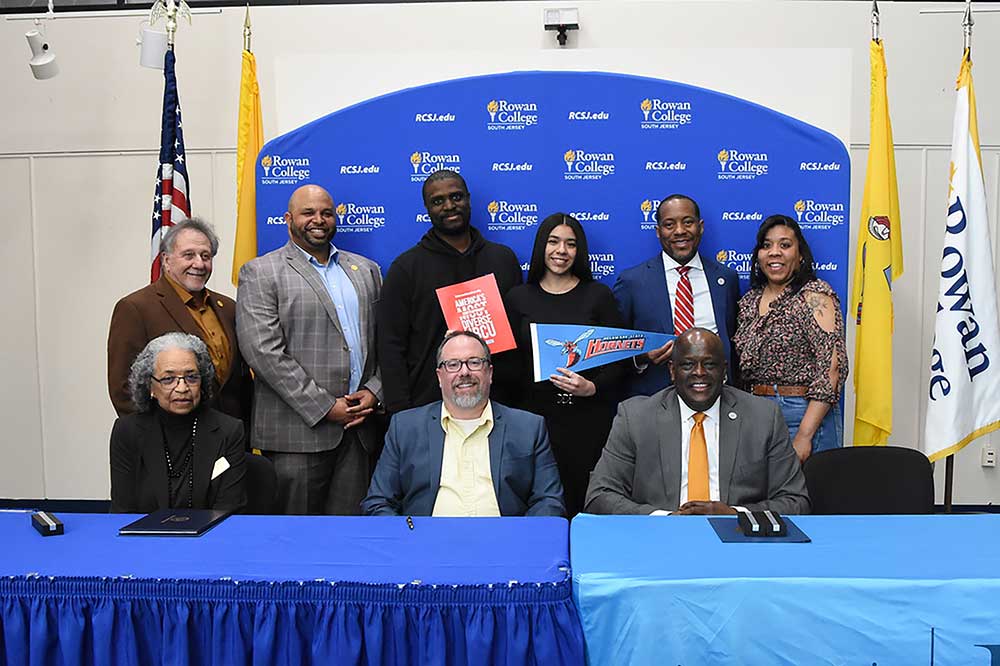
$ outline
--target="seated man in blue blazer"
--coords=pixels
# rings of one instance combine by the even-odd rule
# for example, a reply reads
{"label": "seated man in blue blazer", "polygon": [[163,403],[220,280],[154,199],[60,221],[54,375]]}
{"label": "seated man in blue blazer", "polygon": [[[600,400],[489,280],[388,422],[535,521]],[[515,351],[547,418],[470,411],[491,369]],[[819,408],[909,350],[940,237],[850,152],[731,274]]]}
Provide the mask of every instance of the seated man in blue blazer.
{"label": "seated man in blue blazer", "polygon": [[[729,379],[733,379],[732,337],[736,330],[737,303],[741,294],[737,272],[698,252],[704,229],[698,205],[691,197],[683,194],[672,194],[661,201],[656,212],[656,233],[663,251],[641,264],[623,271],[612,288],[627,328],[679,335],[689,328],[697,326],[717,333],[721,339],[730,370]],[[672,384],[666,365],[672,351],[673,342],[669,343],[635,359],[632,372],[625,382],[625,396],[650,395]]]}
{"label": "seated man in blue blazer", "polygon": [[446,335],[437,352],[437,376],[443,400],[394,414],[362,510],[367,515],[469,516],[563,516],[565,512],[562,487],[542,417],[493,402],[489,399],[492,371],[489,348],[478,335],[460,330]]}

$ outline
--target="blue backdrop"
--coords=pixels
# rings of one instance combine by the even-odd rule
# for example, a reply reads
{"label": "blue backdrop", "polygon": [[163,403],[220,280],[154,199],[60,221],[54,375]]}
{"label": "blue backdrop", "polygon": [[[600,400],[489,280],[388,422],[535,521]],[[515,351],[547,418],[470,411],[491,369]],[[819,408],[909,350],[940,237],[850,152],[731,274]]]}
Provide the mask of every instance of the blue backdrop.
{"label": "blue backdrop", "polygon": [[594,274],[610,285],[616,273],[652,256],[659,247],[653,231],[658,200],[674,192],[687,193],[699,201],[706,228],[702,250],[738,271],[746,284],[755,231],[767,215],[781,212],[800,220],[814,253],[819,276],[831,283],[843,299],[846,295],[850,178],[849,158],[843,143],[827,132],[761,106],[709,90],[658,79],[593,72],[519,72],[452,80],[396,92],[335,112],[266,143],[257,160],[258,249],[263,255],[288,241],[283,215],[293,189],[312,181],[332,192],[339,218],[336,245],[375,259],[385,272],[394,258],[417,241],[430,225],[420,195],[422,181],[437,168],[452,168],[466,177],[472,196],[473,222],[488,238],[512,247],[526,269],[537,224],[551,212],[574,213],[587,231]]}

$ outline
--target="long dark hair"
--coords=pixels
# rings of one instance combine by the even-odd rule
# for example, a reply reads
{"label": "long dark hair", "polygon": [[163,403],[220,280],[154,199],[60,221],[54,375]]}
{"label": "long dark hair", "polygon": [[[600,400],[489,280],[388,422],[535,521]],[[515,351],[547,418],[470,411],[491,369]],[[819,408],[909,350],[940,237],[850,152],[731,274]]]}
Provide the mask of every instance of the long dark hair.
{"label": "long dark hair", "polygon": [[586,236],[581,224],[573,216],[559,212],[546,217],[539,226],[533,247],[527,279],[528,284],[539,284],[545,273],[545,251],[548,237],[554,228],[561,225],[567,225],[573,230],[576,242],[576,256],[569,272],[584,282],[593,281],[593,276],[590,267],[588,246]]}
{"label": "long dark hair", "polygon": [[794,219],[784,215],[771,215],[763,221],[757,232],[756,241],[751,258],[750,284],[752,288],[763,286],[767,284],[767,279],[760,268],[758,255],[763,245],[766,235],[771,228],[779,225],[787,227],[794,232],[802,261],[799,267],[794,271],[790,284],[792,293],[796,293],[807,283],[816,277],[813,265],[814,261],[812,252],[802,232],[800,225]]}

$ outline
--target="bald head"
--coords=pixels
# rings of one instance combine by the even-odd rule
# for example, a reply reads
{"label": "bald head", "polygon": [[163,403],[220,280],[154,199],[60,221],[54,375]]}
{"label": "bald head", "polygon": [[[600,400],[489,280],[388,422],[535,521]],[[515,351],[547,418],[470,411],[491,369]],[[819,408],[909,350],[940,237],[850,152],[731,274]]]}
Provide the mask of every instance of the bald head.
{"label": "bald head", "polygon": [[294,211],[296,207],[301,205],[304,200],[308,200],[315,197],[324,197],[332,203],[332,197],[329,192],[319,185],[311,184],[307,184],[299,187],[292,193],[287,206],[287,211],[290,213]]}
{"label": "bald head", "polygon": [[330,242],[336,231],[336,216],[332,197],[325,189],[317,185],[309,184],[297,188],[290,198],[287,211],[284,216],[292,242],[324,263],[329,255]]}
{"label": "bald head", "polygon": [[721,393],[727,367],[723,345],[718,335],[706,329],[700,328],[690,328],[675,339],[670,368],[679,397],[694,411],[705,411],[715,403]]}

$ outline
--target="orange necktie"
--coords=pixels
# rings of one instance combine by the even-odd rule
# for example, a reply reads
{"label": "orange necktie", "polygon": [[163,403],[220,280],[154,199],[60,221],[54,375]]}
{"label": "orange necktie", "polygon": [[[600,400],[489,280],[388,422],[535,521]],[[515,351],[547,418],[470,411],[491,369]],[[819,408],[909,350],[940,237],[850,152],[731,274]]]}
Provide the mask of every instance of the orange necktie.
{"label": "orange necktie", "polygon": [[688,501],[710,501],[709,469],[707,447],[703,425],[706,414],[699,412],[693,415],[694,424],[691,430],[689,449],[688,474]]}

